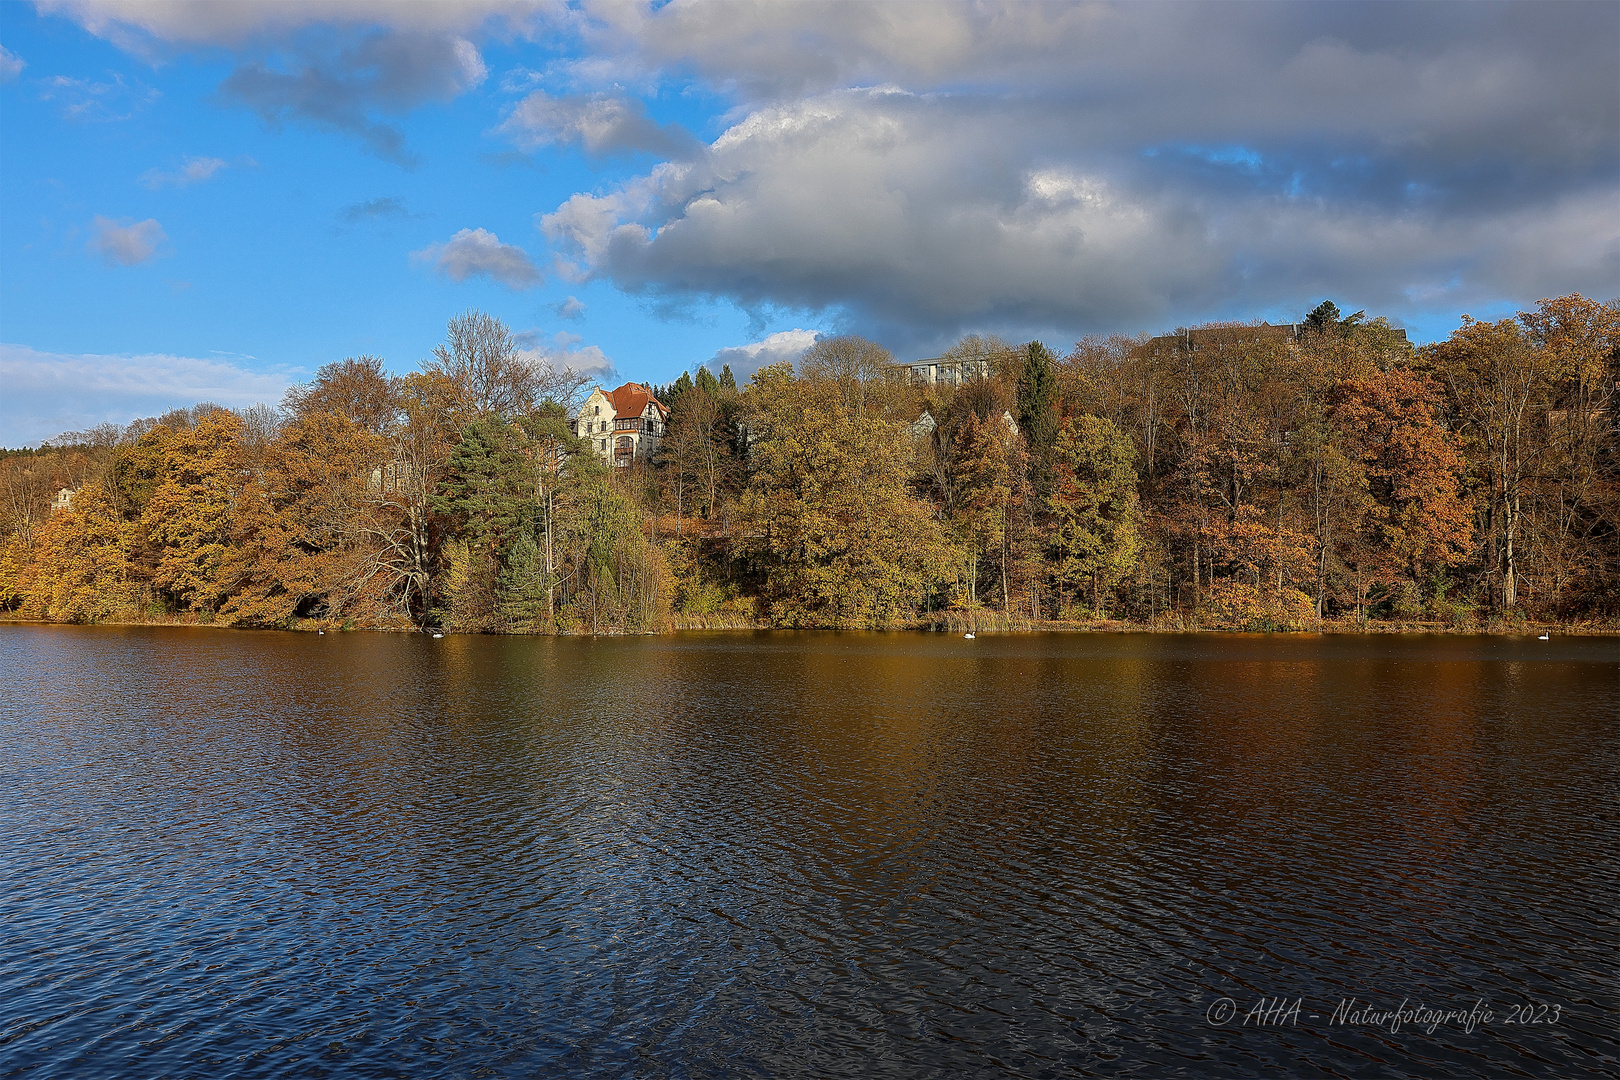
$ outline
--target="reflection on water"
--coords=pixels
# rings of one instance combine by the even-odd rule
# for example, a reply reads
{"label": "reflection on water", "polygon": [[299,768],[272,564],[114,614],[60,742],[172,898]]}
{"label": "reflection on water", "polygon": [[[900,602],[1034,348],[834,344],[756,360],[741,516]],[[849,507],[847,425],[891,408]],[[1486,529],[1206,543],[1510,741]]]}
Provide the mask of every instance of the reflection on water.
{"label": "reflection on water", "polygon": [[[709,634],[617,640],[444,638],[0,626],[0,1076],[291,1076],[897,1076],[1614,1075],[1616,1068],[1617,649],[1614,639],[1052,636]],[[1333,1022],[1333,1009],[1349,998],[1376,1009],[1492,1007],[1494,1020],[1434,1028]],[[1254,1003],[1282,997],[1293,1013],[1260,1026]],[[1525,1004],[1548,1006],[1539,1025],[1507,1022]],[[1217,1025],[1220,998],[1239,1011]]]}

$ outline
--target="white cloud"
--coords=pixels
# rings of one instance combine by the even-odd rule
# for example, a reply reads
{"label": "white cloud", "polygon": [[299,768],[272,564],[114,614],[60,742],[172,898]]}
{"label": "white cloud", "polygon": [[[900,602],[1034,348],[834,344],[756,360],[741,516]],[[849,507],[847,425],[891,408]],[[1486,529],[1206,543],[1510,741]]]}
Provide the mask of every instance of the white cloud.
{"label": "white cloud", "polygon": [[8,83],[19,77],[22,71],[26,66],[26,62],[3,46],[0,46],[0,84]]}
{"label": "white cloud", "polygon": [[562,332],[555,334],[550,344],[539,342],[537,334],[530,332],[515,335],[520,347],[518,351],[532,363],[558,370],[570,370],[598,381],[612,378],[615,373],[615,364],[598,345],[577,346],[581,339],[578,335]]}
{"label": "white cloud", "polygon": [[262,0],[250,3],[222,3],[217,0],[36,0],[40,12],[68,16],[90,32],[134,53],[149,53],[160,45],[197,46],[240,46],[254,38],[285,36],[314,27],[383,27],[393,31],[424,34],[461,34],[487,27],[531,35],[539,29],[541,16],[557,12],[562,5],[544,0],[466,0],[402,3],[397,0],[347,0],[338,4],[317,4],[299,0]]}
{"label": "white cloud", "polygon": [[731,367],[734,377],[740,382],[745,381],[758,369],[767,365],[782,362],[796,363],[803,353],[823,334],[819,330],[795,329],[773,333],[758,342],[721,349],[704,365],[717,375],[726,366]]}
{"label": "white cloud", "polygon": [[143,84],[127,82],[122,75],[114,73],[108,82],[57,75],[41,80],[40,99],[58,105],[64,119],[83,122],[102,123],[120,122],[132,119],[161,97],[160,92]]}
{"label": "white cloud", "polygon": [[229,167],[227,162],[219,158],[187,155],[181,167],[171,172],[154,169],[149,170],[140,178],[143,185],[154,190],[164,186],[185,187],[208,180],[218,172]]}
{"label": "white cloud", "polygon": [[541,274],[524,251],[517,246],[501,243],[496,235],[482,228],[460,230],[447,243],[431,245],[410,255],[413,261],[430,264],[440,273],[458,282],[479,276],[492,278],[515,290],[524,290],[540,282]]}
{"label": "white cloud", "polygon": [[15,344],[0,344],[0,381],[8,389],[0,398],[0,446],[32,445],[66,431],[81,430],[103,423],[125,424],[134,419],[205,401],[236,408],[279,401],[295,373],[261,373],[249,371],[232,362],[161,354],[115,355],[50,353]]}
{"label": "white cloud", "polygon": [[557,99],[537,90],[515,105],[497,131],[526,152],[548,145],[580,144],[592,157],[606,157],[614,154],[644,152],[667,158],[691,156],[701,148],[697,140],[677,124],[659,125],[648,116],[642,102],[618,95],[599,94]]}
{"label": "white cloud", "polygon": [[122,224],[98,215],[93,221],[94,235],[89,246],[100,254],[109,265],[138,265],[153,257],[160,245],[168,240],[161,225],[154,219]]}

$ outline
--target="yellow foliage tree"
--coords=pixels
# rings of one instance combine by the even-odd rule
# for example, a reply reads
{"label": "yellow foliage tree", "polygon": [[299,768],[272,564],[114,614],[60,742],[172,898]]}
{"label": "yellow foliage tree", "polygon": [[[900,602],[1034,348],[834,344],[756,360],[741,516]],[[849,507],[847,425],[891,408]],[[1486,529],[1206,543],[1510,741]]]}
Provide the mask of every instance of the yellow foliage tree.
{"label": "yellow foliage tree", "polygon": [[756,373],[749,399],[748,426],[752,433],[755,470],[743,499],[742,512],[755,536],[749,548],[766,569],[765,596],[772,621],[784,625],[852,628],[888,626],[914,618],[952,560],[932,506],[908,494],[907,483],[911,438],[904,425],[875,413],[861,395],[849,393],[848,378],[818,377],[796,380],[787,365],[772,365]]}
{"label": "yellow foliage tree", "polygon": [[202,417],[193,427],[176,433],[164,456],[160,482],[147,502],[142,520],[157,557],[152,581],[180,605],[209,614],[216,610],[229,587],[220,572],[230,556],[233,510],[243,482],[238,441],[242,427],[241,419],[229,411],[217,410]]}
{"label": "yellow foliage tree", "polygon": [[22,598],[21,611],[26,616],[55,621],[94,622],[131,612],[139,603],[141,590],[133,575],[129,556],[138,536],[137,528],[122,517],[102,483],[91,481],[77,493],[71,510],[54,513],[38,532],[32,563],[23,569],[16,587]]}

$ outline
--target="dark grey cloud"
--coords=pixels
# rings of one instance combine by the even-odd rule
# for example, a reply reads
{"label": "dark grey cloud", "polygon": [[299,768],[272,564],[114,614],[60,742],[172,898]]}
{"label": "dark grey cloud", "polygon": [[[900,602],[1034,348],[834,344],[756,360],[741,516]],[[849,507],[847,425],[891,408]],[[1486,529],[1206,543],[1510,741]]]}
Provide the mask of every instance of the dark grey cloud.
{"label": "dark grey cloud", "polygon": [[357,137],[378,156],[407,165],[415,161],[399,128],[378,118],[378,113],[398,115],[428,101],[450,99],[481,83],[488,73],[476,46],[460,37],[376,31],[338,48],[313,43],[277,61],[252,61],[238,66],[219,86],[223,97],[254,109],[272,127],[288,121],[306,122]]}
{"label": "dark grey cloud", "polygon": [[701,144],[679,124],[660,125],[649,117],[642,101],[618,95],[600,94],[555,98],[542,91],[534,91],[514,106],[497,130],[522,149],[531,151],[547,145],[579,144],[592,157],[645,153],[671,159],[689,158],[701,151]]}
{"label": "dark grey cloud", "polygon": [[[835,322],[917,338],[970,329],[1046,327],[1076,333],[1296,306],[1323,295],[1356,296],[1393,314],[1580,291],[1606,297],[1620,290],[1620,89],[1612,58],[1620,48],[1620,5],[778,5],[740,8],[708,4],[605,13],[596,28],[605,47],[624,43],[623,71],[690,71],[753,102],[702,155],[659,167],[610,191],[577,195],[539,221],[581,275],[656,297],[703,296],[832,313]],[[858,78],[881,85],[840,90]]]}
{"label": "dark grey cloud", "polygon": [[63,15],[126,51],[158,64],[183,51],[223,47],[236,53],[239,64],[220,86],[222,98],[255,109],[271,126],[289,122],[308,123],[357,137],[377,155],[407,165],[415,161],[398,126],[383,117],[399,116],[427,101],[448,100],[481,83],[488,73],[472,39],[484,34],[533,37],[556,20],[557,6],[545,0],[345,0],[341,3],[312,3],[305,0],[259,0],[224,4],[215,0],[35,0],[42,13]]}

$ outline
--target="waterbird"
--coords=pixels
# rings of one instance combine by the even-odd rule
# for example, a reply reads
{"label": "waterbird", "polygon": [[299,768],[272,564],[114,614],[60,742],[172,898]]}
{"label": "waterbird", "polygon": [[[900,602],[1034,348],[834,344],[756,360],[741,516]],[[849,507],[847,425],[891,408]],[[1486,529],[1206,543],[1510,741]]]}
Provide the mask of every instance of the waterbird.
{"label": "waterbird", "polygon": [[324,630],[321,630],[317,632],[319,635],[324,636]]}
{"label": "waterbird", "polygon": [[434,632],[431,636],[435,639],[441,639],[445,636],[440,632]]}
{"label": "waterbird", "polygon": [[976,636],[975,633],[970,631],[964,634],[964,638],[969,639],[975,639]]}
{"label": "waterbird", "polygon": [[1550,634],[1547,632],[1543,632],[1537,639],[1545,641],[1550,639]]}

